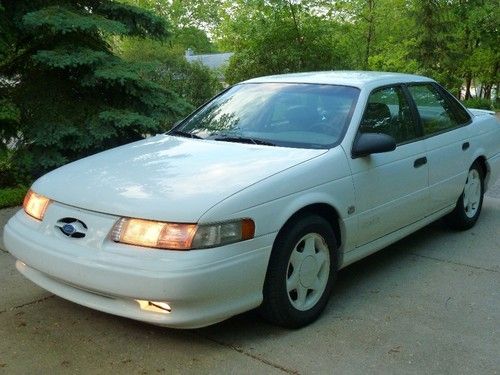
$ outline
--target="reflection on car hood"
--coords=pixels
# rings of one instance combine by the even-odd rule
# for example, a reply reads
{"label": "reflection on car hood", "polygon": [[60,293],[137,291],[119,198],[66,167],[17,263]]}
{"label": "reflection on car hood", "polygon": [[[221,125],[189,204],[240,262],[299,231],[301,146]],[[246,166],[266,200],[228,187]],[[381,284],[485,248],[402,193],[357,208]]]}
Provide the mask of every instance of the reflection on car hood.
{"label": "reflection on car hood", "polygon": [[100,153],[64,166],[40,178],[32,187],[35,191],[59,202],[89,210],[123,216],[180,222],[196,222],[205,211],[229,196],[267,177],[324,153],[327,150],[287,148],[201,140],[161,135]]}

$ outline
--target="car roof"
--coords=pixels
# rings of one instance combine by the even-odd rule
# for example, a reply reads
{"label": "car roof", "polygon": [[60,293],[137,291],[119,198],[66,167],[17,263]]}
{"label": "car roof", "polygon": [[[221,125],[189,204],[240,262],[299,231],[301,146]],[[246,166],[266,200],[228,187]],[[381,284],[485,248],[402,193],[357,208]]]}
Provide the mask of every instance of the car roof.
{"label": "car roof", "polygon": [[321,72],[308,72],[266,76],[251,79],[243,82],[248,83],[301,83],[324,84],[331,84],[349,86],[361,88],[369,86],[408,82],[433,82],[432,79],[422,76],[409,74],[386,72],[364,71],[323,71]]}

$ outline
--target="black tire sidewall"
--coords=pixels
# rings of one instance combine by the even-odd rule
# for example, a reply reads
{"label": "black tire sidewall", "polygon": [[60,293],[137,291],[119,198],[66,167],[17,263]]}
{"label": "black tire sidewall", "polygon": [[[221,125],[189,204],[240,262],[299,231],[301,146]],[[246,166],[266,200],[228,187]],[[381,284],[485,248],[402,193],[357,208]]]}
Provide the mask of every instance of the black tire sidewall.
{"label": "black tire sidewall", "polygon": [[449,214],[448,219],[449,224],[453,227],[460,230],[465,230],[469,229],[473,227],[477,221],[481,213],[484,195],[484,178],[485,178],[483,170],[477,162],[474,162],[467,173],[469,174],[470,171],[475,170],[478,172],[480,178],[481,192],[478,208],[474,216],[472,217],[467,216],[464,204],[464,192],[463,190],[457,202],[455,209]]}
{"label": "black tire sidewall", "polygon": [[[292,328],[300,327],[308,324],[315,320],[326,306],[335,280],[338,267],[338,257],[336,240],[334,232],[328,222],[320,216],[314,215],[308,215],[295,220],[284,227],[277,236],[273,248],[264,287],[264,306],[268,311],[264,315],[275,323]],[[311,309],[303,311],[296,309],[290,302],[286,288],[287,272],[289,260],[292,252],[299,240],[309,233],[317,233],[324,239],[328,247],[330,255],[330,267],[328,281],[322,295],[318,301]]]}

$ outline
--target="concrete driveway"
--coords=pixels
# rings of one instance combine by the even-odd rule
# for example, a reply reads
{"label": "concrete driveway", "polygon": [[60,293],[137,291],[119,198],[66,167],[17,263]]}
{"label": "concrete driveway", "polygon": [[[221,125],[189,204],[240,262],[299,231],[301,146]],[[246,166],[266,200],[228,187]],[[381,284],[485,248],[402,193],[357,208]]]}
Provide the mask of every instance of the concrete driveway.
{"label": "concrete driveway", "polygon": [[[500,369],[500,181],[485,197],[483,213],[476,227],[466,232],[454,233],[438,222],[368,258],[342,271],[334,293],[325,312],[317,322],[303,329],[292,331],[268,325],[251,312],[208,328],[189,331],[164,329],[94,311],[53,296],[26,280],[15,270],[13,258],[6,252],[0,250],[0,373],[12,374],[45,373],[105,374],[110,372],[135,374],[182,373],[349,374],[380,373],[498,374]],[[0,218],[3,222],[16,210],[2,210]]]}

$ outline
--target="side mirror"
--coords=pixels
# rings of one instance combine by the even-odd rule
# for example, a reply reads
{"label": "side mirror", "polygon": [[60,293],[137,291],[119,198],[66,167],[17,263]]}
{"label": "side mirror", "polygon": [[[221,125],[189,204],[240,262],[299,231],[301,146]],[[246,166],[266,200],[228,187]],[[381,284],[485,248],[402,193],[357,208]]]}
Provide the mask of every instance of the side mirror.
{"label": "side mirror", "polygon": [[378,133],[360,133],[354,143],[352,150],[352,157],[354,158],[367,156],[371,154],[387,152],[392,151],[396,149],[396,142],[394,138],[386,134]]}

